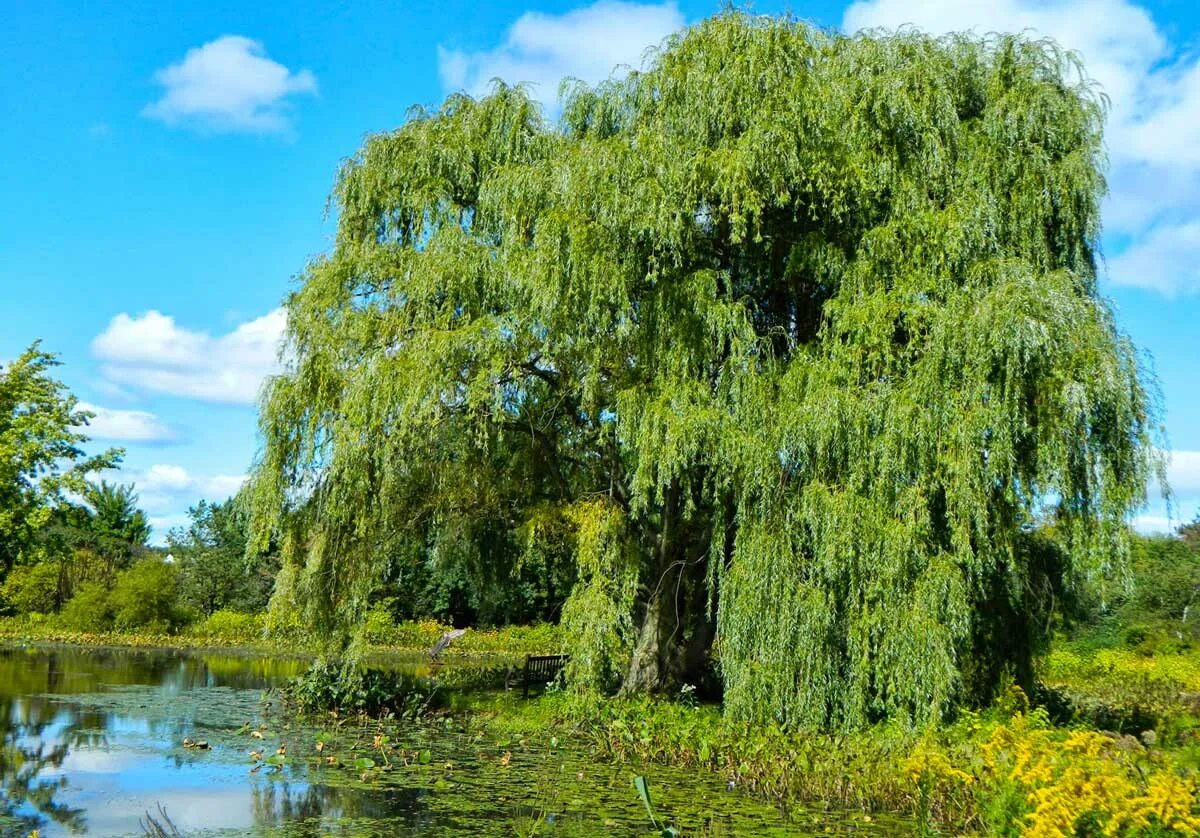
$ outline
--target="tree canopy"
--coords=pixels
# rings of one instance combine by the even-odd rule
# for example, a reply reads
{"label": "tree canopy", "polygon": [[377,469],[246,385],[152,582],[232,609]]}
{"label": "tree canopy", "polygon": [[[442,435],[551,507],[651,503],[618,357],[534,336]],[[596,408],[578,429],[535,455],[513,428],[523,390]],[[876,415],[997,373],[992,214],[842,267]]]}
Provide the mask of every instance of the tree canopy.
{"label": "tree canopy", "polygon": [[1122,562],[1127,519],[1156,470],[1154,409],[1138,359],[1097,290],[1104,107],[1074,57],[1050,43],[1015,36],[934,38],[910,32],[840,36],[788,20],[726,12],[667,41],[642,70],[592,86],[567,84],[556,124],[522,89],[500,85],[480,99],[454,94],[437,110],[415,110],[398,130],[372,136],[342,168],[332,198],[339,220],[333,251],[313,261],[287,302],[290,369],[271,382],[260,414],[264,445],[251,488],[255,539],[280,538],[286,564],[275,596],[295,598],[319,627],[352,625],[399,556],[417,552],[433,563],[455,556],[497,574],[531,563],[572,566],[575,582],[561,618],[572,643],[571,684],[660,691],[700,677],[715,651],[727,712],[805,726],[855,727],[886,715],[933,720],[957,699],[986,699],[1005,671],[1023,677],[1056,592]]}
{"label": "tree canopy", "polygon": [[93,471],[114,467],[120,460],[121,451],[112,450],[90,457],[81,446],[88,440],[83,430],[92,414],[77,407],[77,400],[50,372],[58,360],[35,343],[17,358],[0,369],[0,581],[17,562],[31,562],[45,546],[48,528],[55,513],[70,505],[69,494],[81,495],[92,489],[86,478]]}
{"label": "tree canopy", "polygon": [[276,567],[271,555],[259,555],[252,563],[246,560],[247,523],[244,508],[236,496],[221,502],[202,501],[187,510],[191,521],[187,528],[173,528],[167,535],[168,548],[176,558],[183,573],[182,587],[185,600],[205,617],[220,609],[248,612],[260,611],[266,606]]}

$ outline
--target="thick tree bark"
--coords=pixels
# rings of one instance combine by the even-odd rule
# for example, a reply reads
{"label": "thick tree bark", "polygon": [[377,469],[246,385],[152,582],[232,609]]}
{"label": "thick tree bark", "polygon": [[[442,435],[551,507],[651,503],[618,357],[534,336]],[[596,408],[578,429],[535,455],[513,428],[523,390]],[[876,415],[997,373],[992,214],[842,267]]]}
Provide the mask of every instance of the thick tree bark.
{"label": "thick tree bark", "polygon": [[622,693],[657,693],[676,692],[685,683],[696,685],[704,679],[713,638],[713,627],[707,615],[702,562],[678,562],[662,579],[645,604],[643,616],[629,669],[622,687]]}
{"label": "thick tree bark", "polygon": [[675,692],[685,683],[697,684],[704,674],[713,638],[713,627],[707,615],[705,545],[690,543],[684,532],[678,511],[680,491],[677,485],[672,485],[665,493],[658,547],[647,580],[647,592],[630,666],[621,689],[622,694]]}

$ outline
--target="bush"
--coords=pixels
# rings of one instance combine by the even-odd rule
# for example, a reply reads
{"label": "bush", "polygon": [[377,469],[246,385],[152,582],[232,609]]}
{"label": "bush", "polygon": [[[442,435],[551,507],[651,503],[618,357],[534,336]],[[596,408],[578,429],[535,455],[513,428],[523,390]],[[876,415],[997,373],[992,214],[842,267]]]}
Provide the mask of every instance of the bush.
{"label": "bush", "polygon": [[68,630],[84,632],[102,632],[111,630],[113,623],[113,608],[108,590],[100,583],[93,582],[82,585],[71,600],[66,603],[59,616],[59,623]]}
{"label": "bush", "polygon": [[413,650],[430,648],[438,641],[444,632],[452,630],[454,626],[431,619],[426,619],[419,621],[407,621],[393,626],[389,633],[388,637],[373,642],[390,647]]}
{"label": "bush", "polygon": [[173,632],[188,620],[180,604],[180,581],[177,569],[153,556],[139,561],[118,575],[109,597],[113,612],[115,627],[119,630],[143,629],[163,633]]}
{"label": "bush", "polygon": [[366,614],[361,628],[363,639],[373,645],[389,645],[394,643],[397,627],[390,613],[384,607],[376,606]]}
{"label": "bush", "polygon": [[504,654],[517,656],[559,654],[563,651],[562,633],[557,625],[550,623],[537,623],[530,625],[513,625],[496,628],[475,629],[470,631],[456,644],[462,653],[485,653]]}
{"label": "bush", "polygon": [[52,562],[42,562],[37,564],[16,566],[11,570],[0,591],[0,603],[18,614],[41,613],[48,613],[56,610],[58,604],[59,566]]}
{"label": "bush", "polygon": [[285,695],[301,713],[314,713],[334,710],[375,714],[388,712],[400,717],[415,718],[437,705],[440,696],[436,685],[431,681],[397,671],[359,666],[352,663],[337,664],[320,658],[302,675],[292,680],[284,690]]}
{"label": "bush", "polygon": [[264,634],[266,622],[265,615],[241,613],[236,611],[220,610],[214,612],[202,621],[192,626],[187,633],[200,638],[230,642],[249,642],[261,640]]}

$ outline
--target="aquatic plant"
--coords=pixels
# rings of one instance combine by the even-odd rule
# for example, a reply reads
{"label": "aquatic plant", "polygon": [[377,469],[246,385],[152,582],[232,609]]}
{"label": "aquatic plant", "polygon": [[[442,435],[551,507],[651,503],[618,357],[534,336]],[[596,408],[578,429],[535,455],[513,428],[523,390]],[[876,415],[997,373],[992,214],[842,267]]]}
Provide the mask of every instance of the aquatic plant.
{"label": "aquatic plant", "polygon": [[164,807],[159,803],[157,810],[158,814],[157,818],[146,811],[145,816],[145,821],[139,820],[139,824],[144,834],[150,838],[180,838],[181,834],[168,815]]}
{"label": "aquatic plant", "polygon": [[920,731],[896,724],[878,725],[863,731],[839,735],[789,731],[777,725],[749,724],[722,716],[715,708],[644,699],[585,703],[549,698],[530,727],[559,724],[586,733],[597,752],[611,759],[700,767],[726,777],[731,786],[783,801],[810,801],[872,812],[907,812],[929,833],[1050,836],[1103,835],[1184,836],[1200,830],[1199,764],[1184,751],[1165,750],[1129,736],[1050,724],[1046,710],[1032,707],[1022,690],[1013,688],[985,713],[963,713],[956,722],[938,731]]}
{"label": "aquatic plant", "polygon": [[633,786],[639,797],[653,826],[663,838],[677,838],[682,833],[675,827],[660,823],[653,804],[647,779],[641,775],[635,775],[633,779]]}
{"label": "aquatic plant", "polygon": [[324,658],[316,660],[304,674],[292,680],[283,690],[284,697],[302,714],[322,713],[333,710],[345,713],[362,713],[370,715],[388,714],[395,717],[417,718],[440,704],[443,695],[435,682],[398,671],[369,667],[356,663],[333,664]]}

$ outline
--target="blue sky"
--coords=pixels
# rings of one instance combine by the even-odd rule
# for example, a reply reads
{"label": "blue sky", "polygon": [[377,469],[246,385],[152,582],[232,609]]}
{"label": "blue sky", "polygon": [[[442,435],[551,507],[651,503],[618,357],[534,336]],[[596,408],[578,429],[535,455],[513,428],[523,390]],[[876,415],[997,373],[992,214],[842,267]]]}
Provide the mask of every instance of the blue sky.
{"label": "blue sky", "polygon": [[[62,358],[61,377],[99,414],[92,427],[97,444],[127,448],[123,479],[136,483],[159,540],[201,496],[219,500],[235,490],[256,453],[254,393],[271,368],[283,317],[277,306],[309,258],[327,249],[334,227],[323,211],[337,166],[369,133],[396,127],[412,103],[435,104],[453,90],[479,91],[492,77],[531,82],[549,103],[564,74],[596,81],[618,64],[637,64],[646,46],[720,9],[717,2],[484,4],[449,2],[264,3],[15,3],[8,6],[0,60],[0,194],[8,196],[0,210],[0,360],[13,357],[37,337]],[[1106,206],[1104,289],[1123,327],[1153,361],[1163,394],[1176,502],[1172,520],[1157,497],[1137,520],[1142,530],[1163,529],[1200,511],[1200,390],[1194,325],[1200,318],[1200,13],[1183,0],[1139,4],[1125,0],[927,0],[866,0],[855,3],[755,3],[757,12],[791,11],[824,26],[846,29],[913,24],[931,30],[1035,30],[1078,50],[1113,102],[1108,135],[1111,195]]]}

